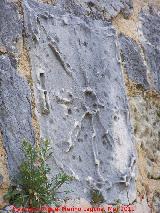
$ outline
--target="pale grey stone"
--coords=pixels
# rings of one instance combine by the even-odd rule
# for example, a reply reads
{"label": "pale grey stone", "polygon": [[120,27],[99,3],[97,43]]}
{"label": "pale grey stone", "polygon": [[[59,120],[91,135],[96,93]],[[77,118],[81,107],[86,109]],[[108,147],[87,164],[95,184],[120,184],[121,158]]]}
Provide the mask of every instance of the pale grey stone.
{"label": "pale grey stone", "polygon": [[51,144],[53,151],[53,155],[49,163],[51,167],[52,177],[59,171],[65,171],[76,179],[69,184],[69,188],[73,191],[68,195],[72,198],[82,197],[89,200],[91,197],[90,190],[95,189],[101,191],[107,203],[114,203],[118,198],[124,203],[132,202],[136,198],[135,179],[135,153],[130,123],[128,106],[124,88],[124,84],[118,58],[118,50],[115,43],[117,42],[116,33],[110,22],[104,21],[69,13],[61,4],[57,6],[42,4],[29,0],[25,0],[24,7],[25,26],[28,37],[28,47],[30,50],[30,56],[35,90],[35,94],[37,105],[37,113],[40,124],[41,132],[42,136],[51,140]]}
{"label": "pale grey stone", "polygon": [[20,164],[22,159],[22,155],[21,146],[23,139],[25,139],[33,143],[34,141],[34,136],[32,126],[31,113],[31,109],[30,90],[26,81],[21,77],[17,73],[15,69],[12,65],[10,59],[7,55],[1,55],[0,58],[0,127],[2,134],[5,149],[7,153],[9,171],[10,177],[17,172],[17,168]]}
{"label": "pale grey stone", "polygon": [[16,47],[16,43],[21,36],[22,32],[22,23],[16,7],[15,4],[11,3],[9,3],[5,0],[1,0],[0,3],[0,46],[4,46],[6,49],[8,51],[16,53],[17,51]]}

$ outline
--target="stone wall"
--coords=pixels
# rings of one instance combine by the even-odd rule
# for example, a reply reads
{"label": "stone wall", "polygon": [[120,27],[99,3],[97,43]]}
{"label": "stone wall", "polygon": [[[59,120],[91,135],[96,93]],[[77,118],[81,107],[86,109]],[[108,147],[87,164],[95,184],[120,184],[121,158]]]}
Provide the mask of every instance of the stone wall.
{"label": "stone wall", "polygon": [[[0,88],[1,101],[0,110],[1,144],[2,162],[0,166],[1,196],[6,189],[12,176],[17,172],[19,163],[23,156],[21,149],[21,144],[24,138],[32,143],[39,142],[41,138],[48,138],[51,142],[53,154],[49,163],[51,167],[51,177],[60,171],[64,171],[73,176],[73,180],[69,187],[72,191],[69,195],[71,199],[79,199],[90,203],[93,190],[98,190],[102,195],[106,203],[114,204],[119,200],[124,204],[134,204],[137,212],[153,212],[158,213],[160,209],[160,202],[159,198],[160,190],[160,102],[159,92],[160,88],[160,52],[160,33],[159,28],[160,22],[159,13],[160,1],[121,0],[114,0],[105,1],[71,0],[43,0],[39,1],[33,0],[1,0],[0,7]],[[4,204],[1,197],[1,206]]]}

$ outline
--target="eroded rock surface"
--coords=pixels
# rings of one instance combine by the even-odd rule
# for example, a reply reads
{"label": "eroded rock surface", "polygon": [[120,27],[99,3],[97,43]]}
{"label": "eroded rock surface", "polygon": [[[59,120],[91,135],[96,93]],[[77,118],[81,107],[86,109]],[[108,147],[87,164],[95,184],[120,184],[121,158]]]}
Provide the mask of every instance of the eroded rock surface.
{"label": "eroded rock surface", "polygon": [[121,13],[123,14],[125,18],[127,18],[131,15],[133,7],[133,5],[132,0],[120,0],[122,1],[114,0],[107,0],[109,1],[101,0],[81,0],[83,1],[77,0],[71,0],[73,1],[67,0],[61,0],[63,1],[58,1],[63,7],[67,9],[67,11],[71,12],[72,13],[79,14],[79,16],[82,11],[84,12],[83,15],[87,15],[92,16],[92,18],[110,19]]}
{"label": "eroded rock surface", "polygon": [[22,23],[16,7],[15,4],[11,3],[9,3],[5,0],[1,0],[0,5],[0,52],[4,53],[7,51],[13,52],[15,53],[17,52],[16,47],[16,43],[21,36],[22,30]]}
{"label": "eroded rock surface", "polygon": [[[53,176],[60,171],[64,171],[73,176],[75,180],[68,186],[73,192],[68,195],[70,199],[68,205],[90,205],[94,190],[100,191],[105,203],[116,203],[119,198],[122,203],[132,203],[135,199],[136,213],[151,213],[151,207],[154,213],[160,212],[159,202],[160,182],[160,148],[159,144],[160,138],[160,98],[159,94],[160,84],[160,54],[159,50],[160,40],[158,1],[147,0],[143,2],[139,0],[132,1],[128,0],[35,0],[1,0],[0,6],[0,126],[3,138],[0,137],[0,183],[2,187],[0,191],[0,208],[4,206],[2,196],[8,185],[8,177],[6,166],[5,148],[8,159],[8,164],[10,176],[14,174],[22,158],[22,154],[20,148],[23,137],[34,143],[33,125],[36,129],[38,125],[35,121],[35,115],[31,113],[30,91],[27,83],[17,72],[26,77],[32,90],[33,83],[37,109],[36,114],[40,123],[41,137],[50,139],[53,152],[53,156],[49,163],[51,167]],[[135,166],[139,168],[135,179]],[[131,135],[134,129],[134,143]],[[135,147],[137,151],[137,161],[135,157]],[[32,68],[32,78],[29,74]],[[31,106],[34,110],[34,100]],[[116,31],[113,27],[112,23],[116,26]]]}
{"label": "eroded rock surface", "polygon": [[[137,180],[137,194],[146,198],[147,202],[144,200],[153,210],[153,212],[159,212],[159,199],[157,195],[159,195],[160,187],[160,150],[159,144],[160,140],[160,119],[159,115],[160,103],[160,96],[158,92],[160,84],[159,79],[160,72],[159,71],[159,26],[159,14],[156,8],[150,7],[148,9],[144,9],[140,16],[140,24],[139,33],[140,41],[138,45],[133,39],[120,34],[119,39],[121,52],[122,68],[123,68],[128,96],[129,105],[131,116],[131,122],[134,129],[134,133],[137,145],[138,163],[139,172]],[[141,207],[138,207],[138,211],[140,211]]]}
{"label": "eroded rock surface", "polygon": [[155,90],[160,91],[160,16],[158,11],[154,8],[150,7],[147,11],[143,11],[141,15],[141,23],[142,35],[141,40],[144,48],[144,52],[150,73],[151,83],[152,81],[152,86]]}
{"label": "eroded rock surface", "polygon": [[55,171],[63,170],[72,175],[76,179],[69,185],[72,190],[71,196],[76,197],[83,197],[89,199],[91,195],[91,189],[97,189],[101,191],[106,201],[113,204],[116,199],[120,199],[124,203],[132,202],[135,198],[135,164],[136,162],[133,142],[131,136],[131,130],[128,112],[128,107],[124,89],[124,85],[118,60],[118,52],[116,46],[116,36],[115,31],[109,22],[104,22],[100,20],[95,20],[91,18],[76,16],[56,7],[51,7],[31,1],[25,0],[25,21],[28,38],[32,68],[32,73],[35,84],[35,90],[42,136],[48,138],[52,141],[53,154],[52,159],[52,173],[54,176]]}
{"label": "eroded rock surface", "polygon": [[147,69],[143,61],[143,59],[141,55],[141,50],[137,43],[133,41],[134,40],[130,38],[123,35],[120,35],[119,39],[121,48],[121,56],[122,62],[129,79],[136,82],[137,84],[141,84],[145,89],[149,89],[149,85],[147,77]]}
{"label": "eroded rock surface", "polygon": [[11,62],[10,58],[3,54],[0,58],[0,116],[0,126],[2,133],[5,148],[7,152],[8,163],[10,175],[14,174],[17,170],[17,166],[20,164],[22,156],[22,151],[20,150],[21,146],[22,140],[26,139],[33,143],[34,139],[34,136],[31,124],[31,116],[30,95],[30,91],[26,81],[17,74],[15,69]]}

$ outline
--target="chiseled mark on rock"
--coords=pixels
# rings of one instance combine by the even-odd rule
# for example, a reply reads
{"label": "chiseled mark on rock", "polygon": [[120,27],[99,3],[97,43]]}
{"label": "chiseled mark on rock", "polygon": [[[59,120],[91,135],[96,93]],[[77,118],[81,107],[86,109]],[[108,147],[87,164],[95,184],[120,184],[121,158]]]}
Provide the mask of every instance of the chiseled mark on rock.
{"label": "chiseled mark on rock", "polygon": [[147,78],[147,68],[144,63],[143,60],[143,59],[140,53],[140,48],[137,43],[130,38],[123,35],[120,35],[119,38],[121,53],[121,58],[123,65],[124,63],[125,70],[129,78],[130,79],[138,84],[140,84],[146,89],[150,88],[149,87],[149,84]]}
{"label": "chiseled mark on rock", "polygon": [[40,72],[40,85],[41,87],[40,92],[41,104],[41,108],[42,114],[48,114],[50,112],[49,101],[48,93],[46,89],[45,80],[45,74],[44,72]]}
{"label": "chiseled mark on rock", "polygon": [[44,90],[40,89],[39,92],[40,98],[41,112],[42,114],[47,115],[48,115],[50,111],[49,104],[49,100],[47,92],[47,90]]}
{"label": "chiseled mark on rock", "polygon": [[16,173],[17,170],[23,156],[22,154],[21,147],[22,140],[25,139],[32,143],[34,142],[34,135],[32,127],[31,111],[30,98],[30,91],[27,82],[23,79],[17,74],[15,69],[12,65],[9,56],[0,56],[0,101],[0,126],[4,143],[4,146],[6,150],[8,161],[9,173],[11,176]]}
{"label": "chiseled mark on rock", "polygon": [[[49,163],[52,175],[62,170],[74,176],[75,180],[69,184],[72,190],[71,197],[83,197],[89,200],[90,198],[89,192],[92,187],[100,190],[106,201],[113,204],[116,199],[120,199],[124,203],[132,202],[135,198],[135,184],[134,175],[130,178],[126,178],[129,184],[126,183],[122,178],[130,166],[130,157],[135,155],[131,134],[131,130],[127,112],[128,108],[120,66],[117,57],[118,51],[115,42],[117,38],[114,30],[110,22],[94,19],[81,14],[69,13],[68,6],[73,12],[75,4],[63,5],[60,0],[54,7],[32,1],[24,0],[25,21],[25,25],[28,36],[28,45],[30,50],[30,54],[32,69],[32,74],[34,82],[37,106],[38,110],[40,107],[39,90],[40,84],[37,75],[41,69],[45,72],[45,90],[48,92],[50,104],[50,113],[46,116],[42,116],[39,112],[38,117],[40,122],[42,137],[48,138],[52,141],[53,155]],[[56,50],[51,50],[47,44],[53,40],[53,45]],[[33,41],[32,35],[37,31],[37,42]],[[71,76],[64,71],[64,67],[69,69]],[[41,85],[44,89],[44,76],[42,76]],[[119,131],[119,123],[125,131]],[[48,14],[46,19],[42,14]],[[39,21],[37,25],[37,17],[39,17]],[[76,12],[81,12],[82,8]],[[58,61],[56,55],[58,51]],[[127,196],[127,191],[130,192]],[[117,117],[114,119],[116,113]]]}
{"label": "chiseled mark on rock", "polygon": [[54,53],[61,64],[66,72],[66,74],[70,76],[71,78],[72,76],[72,72],[70,71],[68,67],[69,67],[69,64],[66,64],[63,58],[62,57],[62,56],[59,50],[58,51],[58,47],[56,47],[56,43],[52,41],[50,42],[48,43],[50,44],[48,44],[51,49],[52,49],[53,53]]}
{"label": "chiseled mark on rock", "polygon": [[37,69],[36,75],[37,83],[38,83],[37,85],[39,100],[41,112],[44,115],[46,115],[50,113],[50,107],[48,93],[47,88],[46,90],[45,74],[44,70],[40,69]]}

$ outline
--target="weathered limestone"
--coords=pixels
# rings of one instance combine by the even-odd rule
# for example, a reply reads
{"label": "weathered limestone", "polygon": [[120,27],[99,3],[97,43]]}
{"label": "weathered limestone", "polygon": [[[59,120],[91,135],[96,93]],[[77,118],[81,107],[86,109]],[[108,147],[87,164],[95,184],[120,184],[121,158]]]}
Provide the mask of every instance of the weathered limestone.
{"label": "weathered limestone", "polygon": [[[7,1],[5,0],[1,0],[0,5],[0,52],[5,53],[6,51],[15,53],[17,52],[16,45],[16,43],[21,36],[22,30],[22,23],[17,10],[16,6],[12,3],[7,3]],[[2,47],[5,51],[1,51],[1,49]]]}
{"label": "weathered limestone", "polygon": [[11,63],[10,58],[3,54],[0,58],[0,96],[1,100],[0,109],[0,126],[2,133],[5,148],[7,152],[8,164],[10,175],[14,174],[17,169],[17,167],[20,163],[20,160],[22,156],[20,148],[21,148],[22,139],[26,139],[33,143],[34,136],[31,124],[31,116],[30,95],[30,91],[28,87],[27,82],[19,76],[18,76],[14,67]]}
{"label": "weathered limestone", "polygon": [[[36,114],[38,118],[41,130],[41,137],[50,139],[53,151],[53,155],[50,164],[53,176],[60,171],[65,171],[76,179],[68,186],[73,192],[69,194],[68,205],[89,206],[95,189],[100,191],[106,203],[115,203],[119,199],[123,203],[132,203],[135,199],[136,213],[150,213],[151,209],[155,213],[160,213],[160,175],[159,171],[160,161],[160,134],[159,130],[160,124],[160,99],[159,95],[160,85],[160,27],[159,10],[153,7],[145,8],[152,0],[141,1],[137,0],[133,1],[134,9],[131,0],[22,0],[1,0],[0,5],[0,126],[3,138],[0,138],[0,184],[3,188],[3,194],[7,187],[8,179],[4,146],[8,159],[9,176],[15,173],[22,158],[21,143],[24,137],[33,143],[35,137],[33,132],[32,125],[37,126],[31,112],[30,90],[26,81],[18,75],[17,71],[26,77],[30,85],[34,84],[34,90],[37,108]],[[135,178],[135,166],[139,167],[137,178]],[[135,146],[137,150],[138,162],[135,157]],[[2,205],[2,197],[0,192],[0,209]],[[134,138],[136,146],[133,142],[132,129],[134,130]],[[32,68],[32,80],[30,74],[30,68]],[[126,94],[124,85],[123,78],[126,84]],[[118,32],[124,33],[117,36]],[[115,31],[113,24],[117,27]]]}
{"label": "weathered limestone", "polygon": [[147,69],[143,61],[143,59],[141,55],[141,50],[137,43],[128,37],[123,36],[125,35],[120,35],[119,38],[121,50],[121,59],[124,67],[129,79],[130,79],[138,84],[140,84],[146,89],[150,88],[149,87],[149,84],[147,78]]}
{"label": "weathered limestone", "polygon": [[87,0],[71,0],[73,1],[67,0],[56,1],[59,3],[69,12],[77,14],[77,15],[81,13],[82,15],[82,13],[83,9],[85,11],[83,14],[84,15],[86,16],[87,15],[91,16],[96,19],[111,19],[111,18],[116,16],[120,13],[122,13],[125,18],[127,18],[131,15],[133,7],[133,5],[132,0],[121,0],[123,1],[115,0],[106,0],[108,1],[102,0],[91,0],[93,1]]}
{"label": "weathered limestone", "polygon": [[[137,194],[141,196],[146,197],[148,205],[152,208],[153,212],[159,213],[159,199],[158,197],[160,189],[160,170],[159,172],[160,164],[160,131],[159,133],[160,125],[160,118],[159,114],[160,104],[160,96],[158,92],[160,84],[159,79],[160,75],[159,68],[159,50],[160,46],[159,37],[159,28],[160,20],[158,11],[154,8],[151,7],[147,10],[142,11],[140,17],[140,22],[139,35],[141,43],[138,44],[132,39],[123,35],[119,35],[119,40],[121,52],[122,67],[125,75],[128,94],[128,98],[131,117],[131,122],[134,129],[135,140],[137,144],[138,159],[138,164],[139,172],[137,182]],[[144,207],[138,206],[138,211]]]}
{"label": "weathered limestone", "polygon": [[0,44],[0,128],[2,135],[4,147],[6,151],[8,162],[8,166],[10,177],[17,171],[17,167],[20,163],[22,158],[21,145],[23,139],[26,139],[33,143],[34,141],[34,136],[32,127],[31,114],[30,95],[30,91],[27,82],[23,78],[18,75],[16,71],[17,67],[17,63],[16,59],[18,56],[18,51],[16,47],[17,42],[22,36],[22,23],[16,7],[14,3],[9,3],[5,0],[2,0],[0,6]]}
{"label": "weathered limestone", "polygon": [[74,198],[78,197],[82,197],[90,200],[91,194],[93,189],[98,189],[103,195],[107,203],[114,203],[118,198],[124,203],[130,203],[135,200],[136,194],[134,181],[135,177],[135,166],[136,160],[134,146],[131,134],[131,130],[128,111],[128,107],[118,57],[118,51],[116,45],[116,34],[110,23],[81,16],[68,13],[59,5],[54,7],[32,1],[25,0],[24,6],[25,10],[25,23],[29,46],[32,69],[32,74],[34,82],[38,114],[42,136],[51,140],[53,151],[52,159],[50,163],[53,175],[58,171],[62,170],[74,176],[75,180],[70,184],[70,188],[74,191],[69,195]]}
{"label": "weathered limestone", "polygon": [[150,72],[150,77],[152,82],[152,86],[154,90],[160,91],[160,16],[158,11],[156,11],[156,8],[154,8],[150,7],[148,11],[143,11],[141,15],[141,28],[142,32],[141,41],[143,45],[144,49],[144,53],[146,57],[146,59]]}

